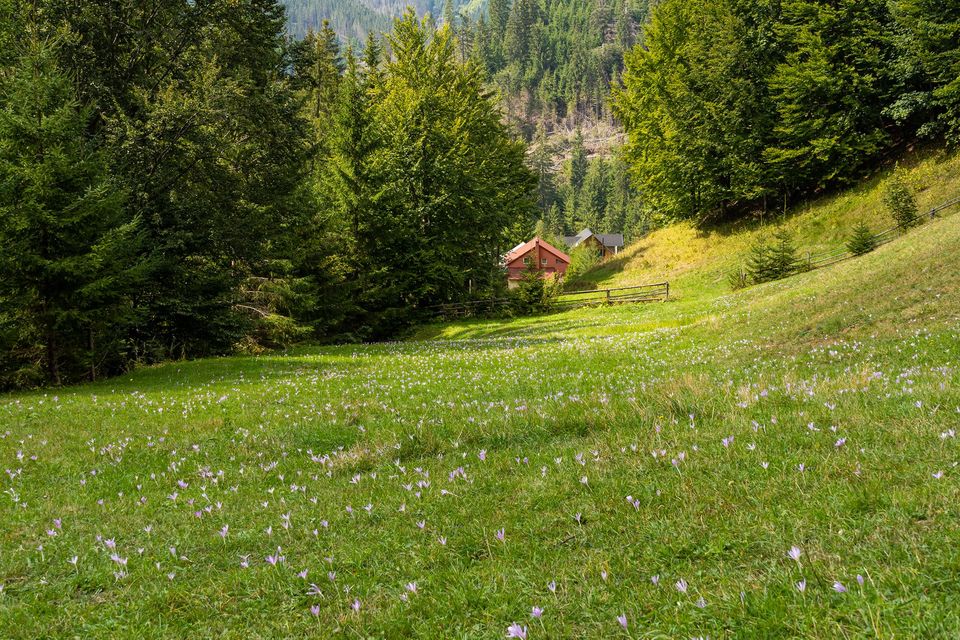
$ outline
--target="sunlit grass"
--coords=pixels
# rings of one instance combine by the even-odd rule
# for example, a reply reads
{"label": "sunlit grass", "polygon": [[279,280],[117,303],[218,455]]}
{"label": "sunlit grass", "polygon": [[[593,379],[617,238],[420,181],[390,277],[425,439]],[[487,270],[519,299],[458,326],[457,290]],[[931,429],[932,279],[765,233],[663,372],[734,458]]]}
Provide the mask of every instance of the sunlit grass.
{"label": "sunlit grass", "polygon": [[169,364],[94,385],[0,397],[0,637],[168,638],[195,637],[502,638],[514,622],[531,637],[956,637],[960,631],[958,426],[960,422],[960,274],[952,257],[960,253],[960,215],[925,226],[863,258],[732,294],[687,296],[673,302],[590,309],[517,320],[465,322],[425,328],[414,342],[302,349],[285,354]]}

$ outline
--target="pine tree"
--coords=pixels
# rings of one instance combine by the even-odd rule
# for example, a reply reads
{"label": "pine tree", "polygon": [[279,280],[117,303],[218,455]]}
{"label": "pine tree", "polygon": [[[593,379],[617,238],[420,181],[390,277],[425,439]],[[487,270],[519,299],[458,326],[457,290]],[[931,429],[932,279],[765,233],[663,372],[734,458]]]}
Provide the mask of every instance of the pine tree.
{"label": "pine tree", "polygon": [[852,233],[846,244],[848,250],[856,256],[864,255],[874,250],[876,246],[876,239],[873,233],[865,221],[861,220],[854,228]]}
{"label": "pine tree", "polygon": [[792,235],[785,229],[781,227],[774,235],[774,243],[770,254],[772,259],[771,263],[774,278],[779,279],[787,277],[797,272],[800,267],[800,261],[797,255],[797,251],[793,241]]}
{"label": "pine tree", "polygon": [[752,283],[757,284],[787,277],[797,272],[800,265],[793,242],[791,234],[786,230],[781,228],[774,233],[772,237],[766,237],[760,238],[753,244],[747,257],[746,271]]}
{"label": "pine tree", "polygon": [[547,211],[553,206],[556,199],[556,188],[553,175],[553,148],[548,141],[544,124],[540,122],[538,126],[529,163],[538,180],[537,203],[541,215],[545,216]]}

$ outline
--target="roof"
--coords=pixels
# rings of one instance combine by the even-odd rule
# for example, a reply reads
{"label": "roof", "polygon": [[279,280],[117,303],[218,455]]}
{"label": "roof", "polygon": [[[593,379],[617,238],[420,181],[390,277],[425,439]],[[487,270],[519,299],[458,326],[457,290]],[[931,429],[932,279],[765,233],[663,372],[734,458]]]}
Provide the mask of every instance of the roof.
{"label": "roof", "polygon": [[535,237],[529,241],[518,245],[504,256],[504,262],[508,264],[513,261],[522,256],[537,246],[541,246],[549,252],[569,264],[571,259],[567,254],[557,249],[539,237]]}
{"label": "roof", "polygon": [[564,238],[565,242],[569,248],[574,248],[578,246],[587,239],[592,236],[596,237],[601,244],[606,247],[624,247],[624,239],[622,234],[609,234],[595,233],[588,228],[586,228],[574,236],[568,236]]}

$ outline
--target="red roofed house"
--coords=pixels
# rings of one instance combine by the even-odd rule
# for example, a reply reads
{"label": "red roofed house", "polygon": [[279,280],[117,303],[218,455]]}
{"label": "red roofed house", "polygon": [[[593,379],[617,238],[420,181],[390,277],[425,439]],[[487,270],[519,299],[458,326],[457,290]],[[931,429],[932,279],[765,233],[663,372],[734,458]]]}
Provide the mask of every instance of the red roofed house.
{"label": "red roofed house", "polygon": [[509,289],[518,286],[524,271],[532,263],[543,273],[543,277],[563,277],[570,263],[569,256],[538,237],[516,247],[506,254],[504,260],[507,270]]}

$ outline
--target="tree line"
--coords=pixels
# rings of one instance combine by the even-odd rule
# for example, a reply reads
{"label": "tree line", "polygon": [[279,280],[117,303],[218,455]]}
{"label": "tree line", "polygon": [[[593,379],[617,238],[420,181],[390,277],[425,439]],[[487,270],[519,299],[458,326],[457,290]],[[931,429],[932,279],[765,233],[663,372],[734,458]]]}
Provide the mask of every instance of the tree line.
{"label": "tree line", "polygon": [[936,0],[664,0],[657,5],[646,28],[643,46],[628,52],[622,86],[614,90],[613,107],[629,133],[627,156],[636,188],[642,193],[645,206],[661,220],[735,215],[749,209],[785,209],[793,200],[859,179],[887,157],[920,140],[960,140],[960,3]]}
{"label": "tree line", "polygon": [[0,387],[57,384],[114,374],[137,364],[260,348],[302,338],[372,339],[394,335],[424,307],[484,293],[501,285],[496,258],[533,223],[535,178],[524,162],[524,147],[503,124],[478,64],[459,61],[450,28],[436,29],[408,12],[387,38],[390,53],[373,37],[362,52],[343,49],[329,27],[296,42],[285,37],[285,8],[273,0],[77,3],[64,0],[0,0]]}

